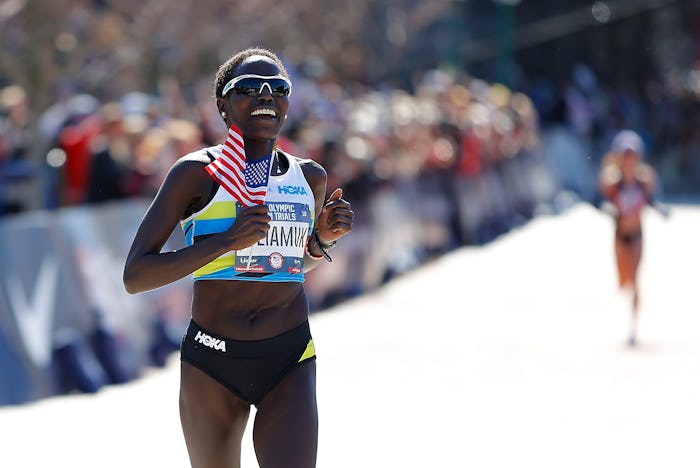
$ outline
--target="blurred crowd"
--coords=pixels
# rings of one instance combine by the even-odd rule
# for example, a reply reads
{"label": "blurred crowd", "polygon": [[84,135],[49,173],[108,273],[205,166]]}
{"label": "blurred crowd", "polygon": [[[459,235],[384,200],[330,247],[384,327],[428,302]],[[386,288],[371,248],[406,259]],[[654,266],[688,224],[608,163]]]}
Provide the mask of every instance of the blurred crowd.
{"label": "blurred crowd", "polygon": [[[333,73],[290,67],[296,85],[280,147],[295,154],[310,157],[325,165],[332,176],[329,185],[343,185],[358,200],[368,197],[382,182],[441,177],[467,179],[501,170],[509,160],[527,158],[546,161],[557,187],[540,186],[516,177],[502,176],[499,191],[493,183],[484,183],[471,195],[472,201],[482,193],[489,210],[511,211],[502,218],[526,215],[560,188],[572,192],[582,200],[595,201],[594,173],[612,134],[623,128],[635,128],[647,141],[649,162],[658,168],[662,179],[677,190],[690,190],[700,184],[700,159],[696,156],[700,137],[693,124],[700,114],[696,98],[672,101],[660,93],[653,103],[620,90],[601,87],[590,68],[580,65],[573,70],[571,83],[560,93],[551,85],[529,84],[527,94],[467,76],[458,77],[439,70],[427,71],[416,80],[410,92],[396,87],[369,88],[358,83],[343,86]],[[31,118],[28,92],[16,84],[0,89],[0,197],[2,214],[135,197],[152,197],[170,165],[181,156],[200,147],[219,143],[225,129],[209,91],[189,92],[171,80],[156,94],[133,91],[109,102],[87,93],[64,92],[42,114]],[[485,235],[472,233],[469,243]]]}
{"label": "blurred crowd", "polygon": [[[537,158],[539,141],[538,116],[532,102],[526,95],[475,79],[456,80],[448,74],[436,70],[426,73],[417,83],[413,93],[394,88],[374,90],[358,85],[349,89],[342,86],[328,73],[312,77],[292,68],[295,87],[279,147],[294,154],[315,159],[326,167],[330,174],[329,187],[342,186],[354,203],[361,203],[383,184],[403,183],[420,178],[450,179],[455,177],[473,179],[506,166],[508,161],[523,158]],[[185,91],[174,83],[161,95],[131,92],[114,101],[104,102],[89,94],[80,93],[64,96],[37,117],[39,136],[43,143],[45,160],[38,164],[28,155],[33,143],[28,120],[28,95],[15,84],[2,90],[3,121],[0,158],[5,178],[41,178],[43,191],[42,209],[88,203],[99,203],[133,197],[152,197],[170,166],[180,156],[204,146],[218,144],[226,131],[210,94],[188,101]],[[543,196],[528,191],[542,191],[534,187],[528,189],[512,174],[501,177],[513,179],[497,188],[498,182],[483,183],[480,190],[493,192],[483,202],[494,204],[494,208],[529,216]],[[24,210],[23,200],[8,190],[3,198],[5,213]]]}
{"label": "blurred crowd", "polygon": [[[358,203],[384,182],[441,177],[481,180],[494,172],[500,174],[499,183],[481,183],[472,200],[484,193],[482,218],[497,210],[510,212],[500,218],[529,216],[535,206],[554,196],[553,191],[565,190],[581,200],[595,202],[595,173],[612,135],[623,128],[634,128],[647,142],[647,158],[672,191],[687,192],[700,187],[700,159],[697,155],[700,137],[694,123],[700,115],[696,97],[672,100],[661,94],[652,102],[624,90],[601,87],[591,69],[581,64],[573,70],[571,82],[560,92],[549,82],[532,82],[524,93],[468,76],[457,76],[435,69],[417,77],[410,91],[386,85],[371,89],[358,83],[348,86],[322,66],[311,74],[307,68],[289,66],[295,85],[280,147],[300,156],[311,157],[326,166],[331,176],[329,186],[345,186]],[[129,92],[115,100],[105,100],[87,93],[63,92],[41,115],[31,116],[29,95],[22,87],[12,84],[0,89],[0,215],[40,208],[50,209],[77,204],[153,196],[168,168],[178,157],[203,146],[218,144],[226,129],[215,107],[210,84],[203,79],[195,93],[172,80],[165,80],[157,93]],[[506,161],[528,159],[547,164],[552,181],[525,180],[508,173]],[[495,223],[513,224],[512,220]]]}
{"label": "blurred crowd", "polygon": [[[435,69],[417,78],[410,91],[390,86],[371,88],[359,84],[343,85],[328,69],[309,73],[307,68],[289,66],[296,86],[280,146],[294,154],[315,159],[330,171],[329,186],[344,186],[357,204],[382,185],[420,178],[478,180],[468,196],[481,207],[470,222],[475,226],[485,222],[505,227],[490,227],[501,232],[522,216],[529,217],[537,206],[550,200],[562,189],[585,201],[596,201],[594,175],[612,134],[623,128],[636,128],[647,141],[649,162],[658,168],[662,179],[680,190],[699,186],[700,164],[695,154],[700,138],[693,123],[697,118],[697,103],[688,101],[672,102],[660,95],[654,104],[624,92],[602,88],[589,68],[581,65],[572,72],[572,81],[562,92],[538,82],[525,93],[467,76],[460,77]],[[225,130],[215,106],[209,84],[202,81],[199,92],[190,92],[171,79],[155,94],[133,91],[109,102],[87,93],[64,93],[40,115],[31,118],[28,92],[16,84],[0,89],[0,196],[2,214],[136,197],[152,197],[171,164],[182,155],[206,145],[218,144]],[[521,173],[511,171],[511,160],[530,160],[533,168],[544,162],[551,174],[522,180]],[[476,228],[462,242],[480,241],[490,236]],[[43,193],[37,203],[37,187]]]}

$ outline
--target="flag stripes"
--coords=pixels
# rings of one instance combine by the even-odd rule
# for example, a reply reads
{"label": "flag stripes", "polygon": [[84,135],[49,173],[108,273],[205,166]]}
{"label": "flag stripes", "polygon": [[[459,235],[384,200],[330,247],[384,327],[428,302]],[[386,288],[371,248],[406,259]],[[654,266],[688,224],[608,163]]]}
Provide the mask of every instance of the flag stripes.
{"label": "flag stripes", "polygon": [[229,130],[220,156],[206,166],[207,172],[237,200],[244,206],[251,206],[264,203],[267,190],[267,178],[262,186],[250,187],[246,182],[245,174],[246,166],[246,160],[243,137],[241,131],[233,124]]}

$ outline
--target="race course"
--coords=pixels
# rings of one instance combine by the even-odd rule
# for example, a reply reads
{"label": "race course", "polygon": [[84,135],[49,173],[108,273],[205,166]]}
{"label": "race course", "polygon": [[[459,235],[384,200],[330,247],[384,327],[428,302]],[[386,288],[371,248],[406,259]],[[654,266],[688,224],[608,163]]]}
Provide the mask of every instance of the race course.
{"label": "race course", "polygon": [[[377,290],[311,316],[311,326],[318,357],[318,395],[320,422],[318,468],[381,467],[543,467],[700,467],[700,319],[700,281],[700,206],[674,205],[668,220],[650,210],[644,213],[644,257],[640,268],[641,306],[638,347],[628,348],[629,301],[617,288],[612,249],[613,229],[611,218],[587,205],[577,205],[557,217],[541,216],[484,247],[463,247],[396,279]],[[96,394],[56,397],[25,406],[0,408],[1,466],[6,467],[189,467],[179,423],[178,406],[179,357],[174,354],[165,369],[154,369],[136,382],[105,388]],[[243,467],[257,467],[249,431],[244,442]]]}

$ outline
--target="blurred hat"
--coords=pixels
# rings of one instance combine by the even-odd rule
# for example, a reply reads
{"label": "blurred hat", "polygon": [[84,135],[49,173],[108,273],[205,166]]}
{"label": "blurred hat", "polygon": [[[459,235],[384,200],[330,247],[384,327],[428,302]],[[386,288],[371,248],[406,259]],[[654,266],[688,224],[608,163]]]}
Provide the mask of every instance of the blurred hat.
{"label": "blurred hat", "polygon": [[622,130],[612,140],[611,148],[613,152],[623,153],[628,150],[636,153],[640,156],[644,154],[644,143],[641,137],[635,132],[631,130]]}

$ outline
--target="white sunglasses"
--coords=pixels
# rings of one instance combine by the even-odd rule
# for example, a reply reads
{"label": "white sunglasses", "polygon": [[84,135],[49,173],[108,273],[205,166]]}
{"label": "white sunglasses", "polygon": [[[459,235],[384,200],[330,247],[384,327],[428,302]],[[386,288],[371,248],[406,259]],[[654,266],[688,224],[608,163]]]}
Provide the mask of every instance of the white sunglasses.
{"label": "white sunglasses", "polygon": [[222,98],[232,89],[238,94],[242,94],[250,96],[256,96],[261,95],[266,85],[271,95],[275,97],[285,97],[291,95],[291,83],[287,78],[282,75],[267,76],[254,74],[245,74],[236,77],[229,81],[224,87],[222,91]]}

